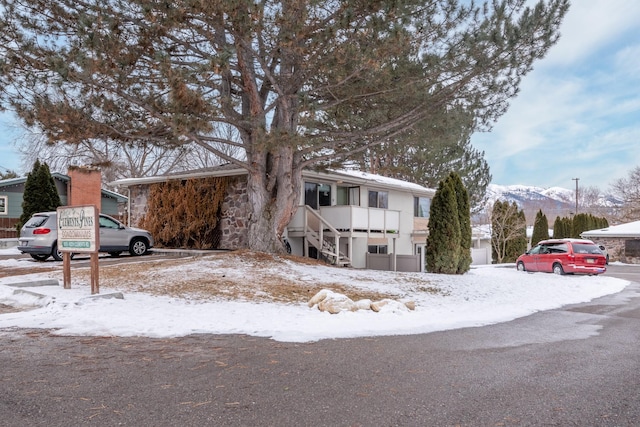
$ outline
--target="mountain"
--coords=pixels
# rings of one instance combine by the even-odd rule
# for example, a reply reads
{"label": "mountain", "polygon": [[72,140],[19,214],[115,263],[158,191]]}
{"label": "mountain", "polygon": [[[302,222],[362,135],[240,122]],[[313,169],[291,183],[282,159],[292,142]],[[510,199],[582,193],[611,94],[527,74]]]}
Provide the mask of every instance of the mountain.
{"label": "mountain", "polygon": [[[511,185],[507,186],[494,184],[489,184],[486,192],[487,206],[492,206],[496,200],[515,202],[525,213],[528,218],[541,209],[551,223],[557,216],[568,216],[576,212],[576,195],[574,190],[558,187],[546,188],[522,185]],[[621,205],[623,201],[616,199],[613,195],[599,194],[581,194],[578,188],[578,212],[589,212],[598,216],[606,216],[612,210]]]}
{"label": "mountain", "polygon": [[506,186],[494,184],[489,184],[486,193],[488,201],[492,204],[497,200],[505,200],[511,202],[516,202],[521,208],[523,204],[531,202],[545,203],[546,202],[566,204],[575,203],[575,192],[570,190],[558,187],[554,187],[546,189],[541,187],[528,186],[522,185],[514,185]]}

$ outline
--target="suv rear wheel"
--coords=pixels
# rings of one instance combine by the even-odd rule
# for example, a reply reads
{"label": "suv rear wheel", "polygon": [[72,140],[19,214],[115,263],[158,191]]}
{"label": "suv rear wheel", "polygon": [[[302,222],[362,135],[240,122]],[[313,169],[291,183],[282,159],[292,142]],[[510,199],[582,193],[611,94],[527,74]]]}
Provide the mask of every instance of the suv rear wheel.
{"label": "suv rear wheel", "polygon": [[54,244],[52,251],[52,254],[51,254],[56,261],[62,261],[63,257],[62,256],[62,252],[58,250],[58,248],[57,244],[58,243]]}

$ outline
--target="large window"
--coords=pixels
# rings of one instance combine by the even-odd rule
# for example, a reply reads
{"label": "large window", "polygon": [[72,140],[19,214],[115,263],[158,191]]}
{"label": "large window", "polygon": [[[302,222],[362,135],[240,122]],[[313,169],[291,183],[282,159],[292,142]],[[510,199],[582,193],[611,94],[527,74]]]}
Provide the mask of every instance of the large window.
{"label": "large window", "polygon": [[388,192],[378,191],[369,191],[369,207],[378,208],[388,209]]}
{"label": "large window", "polygon": [[309,206],[314,209],[318,209],[319,206],[331,206],[331,186],[328,184],[324,184],[309,182],[305,182],[305,204]]}
{"label": "large window", "polygon": [[337,196],[336,205],[347,205],[360,206],[360,187],[349,187],[337,186]]}
{"label": "large window", "polygon": [[429,218],[430,207],[431,199],[424,197],[414,197],[414,217]]}

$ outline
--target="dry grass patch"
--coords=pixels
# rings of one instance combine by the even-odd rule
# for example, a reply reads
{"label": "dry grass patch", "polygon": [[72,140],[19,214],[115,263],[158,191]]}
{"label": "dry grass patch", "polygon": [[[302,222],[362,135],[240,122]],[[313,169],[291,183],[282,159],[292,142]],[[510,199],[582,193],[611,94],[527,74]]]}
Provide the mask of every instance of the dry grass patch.
{"label": "dry grass patch", "polygon": [[[287,262],[303,263],[309,265],[326,265],[319,261],[300,257],[286,256],[282,257],[269,254],[245,251],[226,252],[200,258],[186,258],[127,264],[105,265],[100,267],[99,283],[101,287],[107,287],[125,292],[142,292],[154,295],[160,295],[193,300],[236,300],[293,303],[305,303],[314,295],[322,289],[327,288],[346,295],[355,300],[368,298],[374,300],[398,297],[387,293],[363,290],[337,283],[314,283],[310,281],[301,282],[292,279]],[[209,260],[219,266],[216,271],[199,271],[196,263],[206,262]],[[73,274],[73,280],[90,280],[88,268]],[[242,275],[232,274],[238,265],[241,265]]]}

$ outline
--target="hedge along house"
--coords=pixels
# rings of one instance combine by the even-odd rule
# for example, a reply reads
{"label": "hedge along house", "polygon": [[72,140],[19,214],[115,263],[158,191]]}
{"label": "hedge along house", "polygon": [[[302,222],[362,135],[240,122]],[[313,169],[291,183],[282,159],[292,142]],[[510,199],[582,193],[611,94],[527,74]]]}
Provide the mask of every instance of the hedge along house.
{"label": "hedge along house", "polygon": [[[299,208],[285,230],[286,242],[294,255],[323,259],[332,264],[384,270],[423,271],[429,209],[435,191],[416,184],[366,173],[340,170],[323,172],[304,170]],[[149,229],[158,238],[148,220],[155,215],[153,206],[157,205],[157,195],[151,196],[155,186],[167,186],[170,182],[186,184],[196,179],[209,186],[217,186],[216,193],[224,185],[224,195],[219,205],[211,241],[205,248],[233,250],[247,248],[247,172],[229,164],[213,168],[156,177],[121,179],[112,184],[127,188],[129,203],[129,223]],[[183,211],[181,207],[175,211],[178,216]],[[167,200],[175,197],[167,193]]]}
{"label": "hedge along house", "polygon": [[[22,206],[25,184],[28,177],[19,177],[0,181],[0,238],[18,238],[18,232],[15,228],[22,213]],[[87,179],[86,168],[82,167],[69,167],[69,175],[60,174],[56,172],[51,174],[53,178],[63,206],[68,204],[70,190],[70,186],[73,176],[79,187],[78,191],[82,191],[82,183]],[[120,212],[127,201],[126,197],[117,193],[107,190],[101,189],[101,197],[100,212],[119,218]]]}

